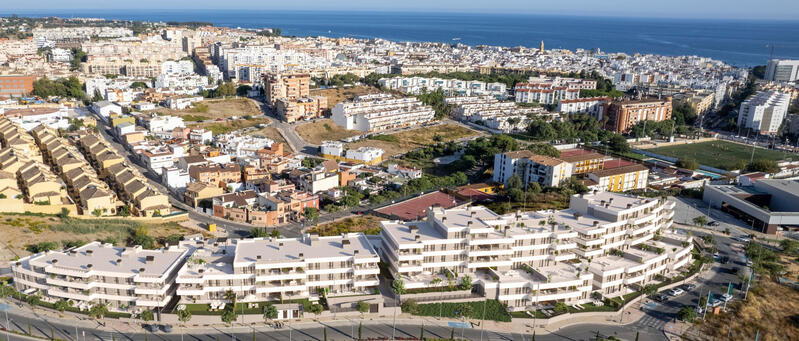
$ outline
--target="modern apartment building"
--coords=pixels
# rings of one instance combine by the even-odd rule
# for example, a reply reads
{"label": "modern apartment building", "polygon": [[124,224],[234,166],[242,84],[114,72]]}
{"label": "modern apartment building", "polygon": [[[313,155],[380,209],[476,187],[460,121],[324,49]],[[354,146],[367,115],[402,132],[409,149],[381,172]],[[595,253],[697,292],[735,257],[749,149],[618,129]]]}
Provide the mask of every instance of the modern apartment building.
{"label": "modern apartment building", "polygon": [[663,200],[649,199],[604,192],[573,196],[568,210],[517,213],[500,216],[484,207],[475,206],[447,210],[435,207],[429,210],[426,221],[410,222],[388,221],[382,223],[380,255],[394,277],[403,280],[406,288],[419,288],[447,284],[447,278],[459,274],[468,274],[473,280],[477,292],[506,304],[514,309],[537,305],[550,306],[557,302],[572,304],[587,302],[592,291],[603,290],[603,294],[616,296],[656,279],[657,275],[669,275],[688,264],[691,258],[690,237],[665,232],[671,224],[674,204]]}
{"label": "modern apartment building", "polygon": [[380,259],[366,236],[360,233],[350,233],[339,236],[321,237],[307,234],[300,238],[282,238],[198,241],[189,242],[197,249],[187,263],[181,268],[175,281],[178,285],[177,293],[181,298],[181,303],[202,303],[225,302],[225,291],[234,291],[241,302],[286,301],[296,299],[318,300],[323,296],[340,307],[351,307],[359,301],[370,303],[382,303],[382,297],[377,293],[379,269],[377,265]]}
{"label": "modern apartment building", "polygon": [[166,306],[176,295],[175,277],[190,253],[189,249],[173,247],[157,250],[144,250],[139,246],[123,248],[97,242],[92,242],[83,246],[63,251],[50,251],[29,256],[12,263],[11,268],[17,290],[26,294],[40,294],[44,301],[71,300],[77,308],[86,309],[96,304],[107,304],[110,310],[121,311],[138,312]]}
{"label": "modern apartment building", "polygon": [[495,153],[493,181],[502,183],[506,183],[511,176],[515,174],[519,176],[524,184],[535,182],[543,186],[558,186],[560,182],[572,176],[572,164],[559,159],[541,155],[537,155],[530,151],[523,150],[496,154]]}
{"label": "modern apartment building", "polygon": [[596,188],[602,191],[621,192],[638,189],[643,189],[647,188],[647,184],[649,172],[648,168],[639,164],[628,164],[618,167],[611,167],[615,161],[607,161],[602,169],[595,170],[587,174],[588,178],[596,183]]}
{"label": "modern apartment building", "polygon": [[366,132],[376,132],[410,126],[417,126],[428,122],[434,118],[434,110],[415,98],[397,98],[388,94],[359,95],[352,101],[337,104],[332,110],[332,118],[335,123],[350,130],[358,130]]}
{"label": "modern apartment building", "polygon": [[611,130],[617,133],[626,133],[634,126],[643,121],[658,121],[670,120],[672,116],[672,98],[667,96],[661,99],[655,98],[651,98],[635,100],[625,100],[615,101],[611,103],[608,112],[609,119],[606,125],[606,129]]}
{"label": "modern apartment building", "polygon": [[31,75],[0,75],[0,97],[18,97],[26,95],[33,91],[33,84],[35,77]]}
{"label": "modern apartment building", "polygon": [[776,91],[760,91],[740,104],[738,119],[738,126],[751,129],[761,134],[776,134],[787,114],[791,101],[791,95]]}
{"label": "modern apartment building", "polygon": [[267,101],[274,105],[281,99],[291,100],[295,100],[309,97],[310,74],[284,74],[270,73],[264,76],[264,92]]}
{"label": "modern apartment building", "polygon": [[442,90],[446,96],[490,96],[498,98],[503,98],[507,97],[507,85],[503,83],[489,83],[478,81],[468,81],[456,79],[426,78],[422,77],[396,77],[392,78],[383,78],[378,81],[379,86],[409,94],[420,94],[426,91],[430,92]]}
{"label": "modern apartment building", "polygon": [[289,122],[289,123],[304,120],[308,120],[322,117],[323,112],[328,108],[327,97],[323,96],[316,96],[314,97],[307,97],[294,100],[284,99],[278,99],[275,106],[279,117],[284,121]]}
{"label": "modern apartment building", "polygon": [[607,105],[612,99],[608,97],[590,97],[586,98],[567,99],[559,102],[556,111],[569,114],[584,113],[599,120],[601,120],[606,115]]}
{"label": "modern apartment building", "polygon": [[779,82],[794,82],[799,80],[799,60],[788,60],[770,59],[767,64],[765,74],[765,80]]}

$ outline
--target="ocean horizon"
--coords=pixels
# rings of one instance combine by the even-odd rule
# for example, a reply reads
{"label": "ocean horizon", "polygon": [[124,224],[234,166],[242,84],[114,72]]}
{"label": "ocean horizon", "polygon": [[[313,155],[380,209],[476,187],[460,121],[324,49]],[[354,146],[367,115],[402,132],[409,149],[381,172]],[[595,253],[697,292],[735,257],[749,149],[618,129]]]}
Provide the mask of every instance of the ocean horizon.
{"label": "ocean horizon", "polygon": [[546,49],[600,49],[605,52],[656,54],[669,56],[694,55],[720,60],[732,65],[745,67],[765,64],[771,56],[772,44],[774,58],[799,58],[799,21],[777,20],[697,19],[604,17],[520,14],[444,13],[414,12],[258,10],[96,10],[84,9],[16,10],[2,9],[0,15],[7,16],[14,14],[35,17],[100,17],[108,19],[147,21],[193,21],[210,22],[217,26],[249,28],[280,28],[284,35],[346,37],[370,39],[377,38],[398,41],[461,43],[469,45],[521,46],[537,48],[543,39]]}

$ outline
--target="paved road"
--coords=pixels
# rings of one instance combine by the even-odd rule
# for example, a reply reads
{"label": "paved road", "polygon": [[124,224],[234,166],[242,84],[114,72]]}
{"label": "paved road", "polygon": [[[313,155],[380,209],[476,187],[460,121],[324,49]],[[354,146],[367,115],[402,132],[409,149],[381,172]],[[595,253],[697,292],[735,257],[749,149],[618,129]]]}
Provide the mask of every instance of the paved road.
{"label": "paved road", "polygon": [[[220,329],[214,328],[192,328],[184,330],[175,326],[171,334],[159,332],[147,332],[142,329],[109,331],[82,327],[58,321],[9,314],[10,330],[27,335],[29,325],[30,331],[36,337],[49,338],[53,336],[58,339],[74,341],[91,340],[176,340],[210,340],[252,340],[254,333],[257,340],[324,340],[325,328],[328,340],[348,340],[358,336],[358,326],[360,319],[343,319],[332,322],[304,323],[291,327],[287,325],[279,329],[258,325]],[[657,331],[641,330],[634,325],[623,325],[575,324],[547,334],[536,334],[536,340],[592,340],[598,332],[602,336],[614,336],[629,340],[634,339],[636,332],[640,332],[639,340],[665,340],[664,335]],[[529,327],[501,332],[491,331],[481,331],[479,327],[454,321],[447,325],[438,322],[423,325],[425,337],[434,337],[449,338],[452,333],[456,336],[471,340],[484,340],[530,340],[532,332]],[[411,323],[407,320],[398,321],[395,331],[391,318],[377,321],[363,319],[362,338],[389,338],[393,336],[406,338],[419,337],[423,326],[420,322]],[[10,333],[9,340],[29,340],[30,338]],[[4,316],[0,316],[0,325],[5,326]]]}

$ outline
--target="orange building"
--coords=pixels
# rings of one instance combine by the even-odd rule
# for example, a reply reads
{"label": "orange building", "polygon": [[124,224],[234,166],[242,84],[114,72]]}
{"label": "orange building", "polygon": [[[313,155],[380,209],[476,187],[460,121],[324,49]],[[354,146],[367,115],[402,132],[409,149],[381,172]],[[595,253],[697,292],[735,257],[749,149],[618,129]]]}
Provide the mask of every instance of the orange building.
{"label": "orange building", "polygon": [[0,97],[18,97],[26,95],[33,91],[33,83],[36,77],[27,75],[4,75],[0,77]]}
{"label": "orange building", "polygon": [[267,101],[274,105],[279,99],[296,100],[302,98],[308,97],[310,93],[310,74],[277,74],[271,73],[264,76],[264,90]]}
{"label": "orange building", "polygon": [[672,116],[672,98],[667,96],[662,99],[653,98],[634,100],[626,100],[616,101],[610,104],[608,111],[608,120],[606,124],[606,129],[611,130],[617,133],[628,133],[632,127],[645,120],[652,121],[661,121],[670,120]]}

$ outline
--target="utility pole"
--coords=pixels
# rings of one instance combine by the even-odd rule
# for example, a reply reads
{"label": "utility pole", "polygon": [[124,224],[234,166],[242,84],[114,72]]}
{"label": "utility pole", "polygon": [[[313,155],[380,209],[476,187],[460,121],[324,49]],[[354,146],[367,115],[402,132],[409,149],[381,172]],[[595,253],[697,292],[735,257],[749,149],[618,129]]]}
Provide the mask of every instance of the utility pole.
{"label": "utility pole", "polygon": [[483,339],[483,335],[485,323],[485,316],[487,301],[487,297],[484,301],[484,306],[481,323],[481,329],[480,340],[482,341]]}

